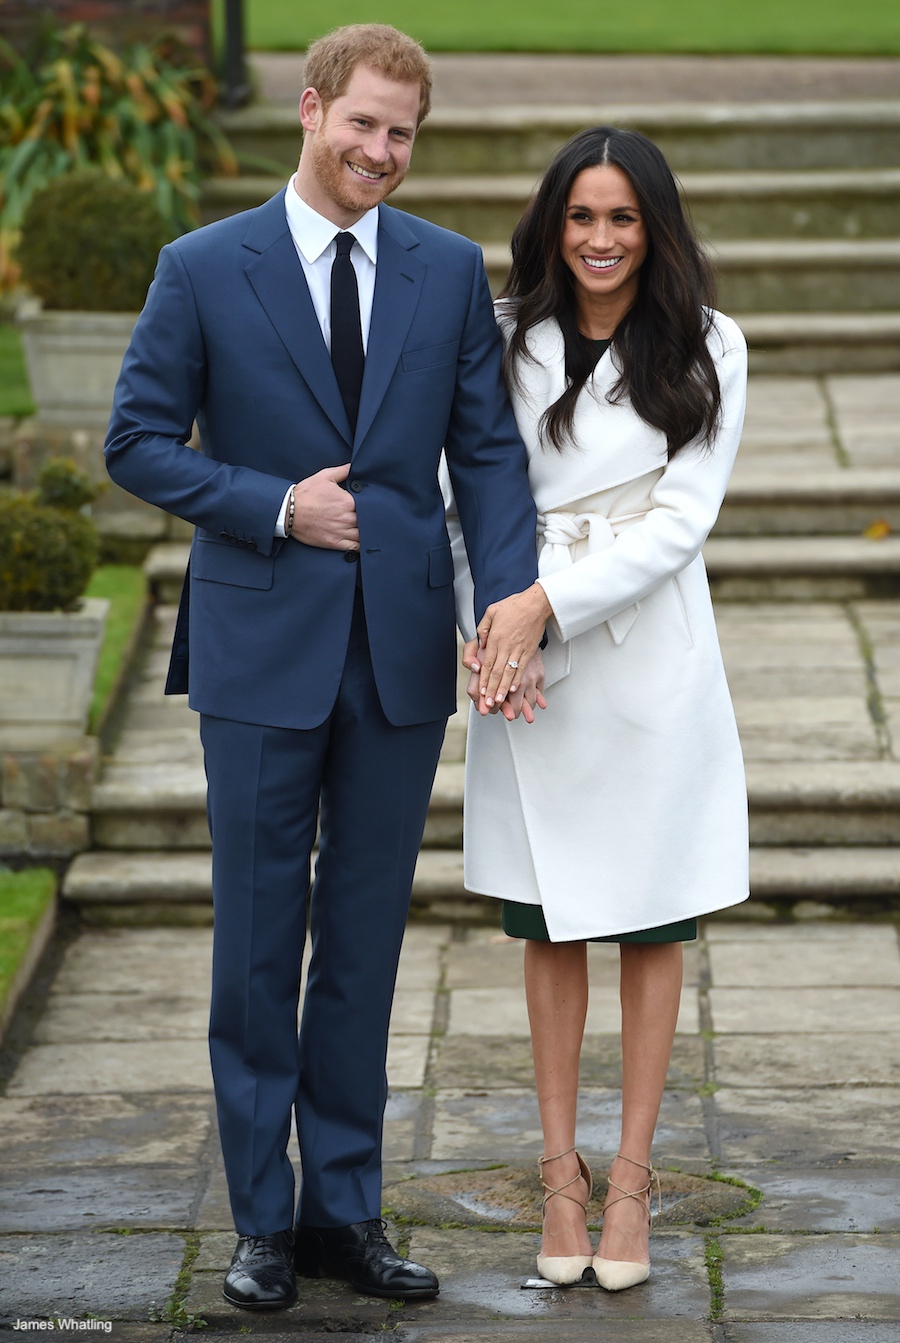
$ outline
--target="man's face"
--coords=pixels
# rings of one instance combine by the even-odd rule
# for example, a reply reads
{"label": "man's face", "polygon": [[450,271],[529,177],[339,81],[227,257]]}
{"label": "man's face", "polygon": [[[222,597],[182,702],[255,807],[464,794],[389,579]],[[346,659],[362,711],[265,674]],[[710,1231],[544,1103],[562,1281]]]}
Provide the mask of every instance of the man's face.
{"label": "man's face", "polygon": [[346,229],[372,207],[384,200],[402,181],[408,168],[417,127],[420,93],[418,84],[394,81],[363,65],[357,65],[345,91],[324,110],[316,89],[305,90],[300,103],[301,122],[306,133],[296,184],[300,195],[321,214]]}

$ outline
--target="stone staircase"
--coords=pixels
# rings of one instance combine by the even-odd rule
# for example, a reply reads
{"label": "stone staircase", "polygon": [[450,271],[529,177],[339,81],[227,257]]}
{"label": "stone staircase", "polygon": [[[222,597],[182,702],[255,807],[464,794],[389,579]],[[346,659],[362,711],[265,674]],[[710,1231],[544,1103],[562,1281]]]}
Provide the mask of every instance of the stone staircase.
{"label": "stone staircase", "polygon": [[[750,799],[752,892],[756,900],[885,901],[900,894],[900,475],[900,100],[837,103],[659,104],[645,106],[436,109],[417,143],[414,174],[395,196],[398,205],[469,234],[481,243],[495,284],[501,280],[509,233],[550,154],[576,129],[603,121],[642,129],[661,145],[679,174],[693,214],[715,252],[723,308],[737,316],[751,343],[753,368],[743,446],[723,510],[705,551],[746,759]],[[122,733],[95,793],[92,851],[77,858],[66,878],[64,894],[94,921],[209,919],[209,853],[202,766],[194,718],[181,699],[161,699],[171,625],[187,553],[186,543],[157,545],[146,562],[157,598],[154,644],[128,703]],[[448,728],[414,889],[414,904],[437,915],[496,916],[493,904],[463,892],[461,850],[465,711]],[[203,203],[208,219],[248,207],[278,190],[296,161],[299,142],[295,109],[271,104],[228,116],[227,132],[256,172],[208,184]]]}

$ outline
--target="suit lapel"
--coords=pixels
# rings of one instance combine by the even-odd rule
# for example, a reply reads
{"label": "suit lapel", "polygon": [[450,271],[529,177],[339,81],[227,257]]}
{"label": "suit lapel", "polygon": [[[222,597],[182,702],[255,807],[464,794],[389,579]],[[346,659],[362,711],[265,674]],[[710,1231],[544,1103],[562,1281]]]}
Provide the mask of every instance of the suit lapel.
{"label": "suit lapel", "polygon": [[283,196],[281,192],[254,213],[244,244],[251,254],[245,268],[249,280],[268,317],[314,397],[349,444],[351,440],[350,429],[329,354],[325,344],[299,259],[287,225]]}
{"label": "suit lapel", "polygon": [[398,213],[382,205],[380,209],[377,267],[373,305],[354,448],[361,444],[374,419],[395,370],[422,291],[427,266],[411,252],[419,242]]}

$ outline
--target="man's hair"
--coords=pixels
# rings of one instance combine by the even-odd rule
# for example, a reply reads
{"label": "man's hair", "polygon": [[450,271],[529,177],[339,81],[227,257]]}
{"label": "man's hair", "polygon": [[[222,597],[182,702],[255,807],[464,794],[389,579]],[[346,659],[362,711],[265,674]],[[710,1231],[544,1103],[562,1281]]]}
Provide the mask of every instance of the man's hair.
{"label": "man's hair", "polygon": [[307,87],[316,88],[324,108],[345,92],[356,66],[361,64],[396,82],[418,84],[420,89],[420,105],[417,125],[421,125],[430,110],[432,81],[431,62],[424,50],[415,40],[391,26],[380,24],[355,24],[341,27],[314,41],[308,49],[304,76]]}

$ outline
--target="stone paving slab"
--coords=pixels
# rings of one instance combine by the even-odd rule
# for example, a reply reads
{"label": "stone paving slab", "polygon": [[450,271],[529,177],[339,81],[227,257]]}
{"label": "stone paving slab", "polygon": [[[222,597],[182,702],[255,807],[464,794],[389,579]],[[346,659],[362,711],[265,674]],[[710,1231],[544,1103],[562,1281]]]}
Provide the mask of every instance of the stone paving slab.
{"label": "stone paving slab", "polygon": [[713,1027],[717,1032],[742,1033],[783,1033],[788,1023],[792,1033],[853,1032],[870,1032],[874,1023],[890,1036],[900,1031],[900,989],[875,987],[869,988],[841,987],[780,988],[767,996],[751,988],[714,988],[710,992]]}
{"label": "stone paving slab", "polygon": [[298,1303],[288,1310],[272,1315],[249,1313],[229,1305],[222,1296],[223,1272],[221,1268],[214,1272],[194,1273],[184,1304],[185,1312],[201,1318],[220,1328],[224,1326],[236,1332],[246,1330],[252,1334],[288,1331],[294,1340],[306,1338],[307,1330],[319,1330],[333,1338],[335,1334],[373,1335],[388,1330],[398,1317],[388,1301],[365,1297],[346,1284],[337,1282],[299,1280],[300,1297]]}
{"label": "stone paving slab", "polygon": [[[714,1094],[723,1158],[728,1165],[766,1161],[804,1165],[850,1156],[859,1161],[900,1160],[900,1126],[896,1123],[900,1107],[900,1087],[831,1087],[796,1089],[788,1085],[780,1088],[722,1088]],[[666,1143],[659,1143],[659,1152],[666,1153]]]}
{"label": "stone paving slab", "polygon": [[797,1167],[784,1174],[770,1166],[742,1167],[741,1174],[763,1193],[763,1205],[729,1226],[765,1226],[768,1230],[794,1232],[900,1232],[900,1170],[894,1165],[860,1166],[854,1162],[841,1165],[804,1169]]}
{"label": "stone paving slab", "polygon": [[798,1322],[728,1324],[722,1336],[725,1343],[896,1343],[897,1329],[896,1324],[883,1324],[871,1322],[842,1320],[838,1323],[818,1320],[813,1324]]}
{"label": "stone paving slab", "polygon": [[900,1321],[900,1236],[743,1236],[734,1234],[722,1237],[724,1256],[723,1268],[727,1284],[725,1319],[834,1318],[852,1320],[859,1317]]}
{"label": "stone paving slab", "polygon": [[58,1095],[0,1099],[0,1143],[5,1167],[18,1172],[42,1168],[92,1166],[196,1165],[210,1136],[212,1123],[211,1096],[91,1094],[84,1096]]}
{"label": "stone paving slab", "polygon": [[784,1018],[780,1032],[766,1035],[718,1035],[713,1044],[716,1078],[721,1087],[777,1088],[789,1083],[793,1088],[803,1087],[886,1085],[900,1086],[900,1048],[882,1032],[806,1034],[798,1036],[788,1033],[789,1022]]}
{"label": "stone paving slab", "polygon": [[208,1093],[211,1085],[208,1045],[205,1039],[182,1039],[178,1040],[150,1040],[137,1043],[95,1042],[60,1045],[35,1045],[26,1053],[9,1083],[7,1095],[15,1097],[61,1094],[185,1091]]}
{"label": "stone paving slab", "polygon": [[119,1229],[126,1235],[133,1229],[190,1229],[193,1224],[193,1210],[206,1175],[200,1170],[187,1170],[185,1166],[114,1165],[108,1168],[99,1163],[93,1166],[54,1166],[52,1170],[27,1167],[20,1171],[0,1172],[0,1230],[44,1236],[68,1231]]}
{"label": "stone paving slab", "polygon": [[134,996],[101,994],[53,994],[35,1031],[34,1042],[42,1044],[66,1044],[90,1039],[94,1041],[132,1041],[191,1038],[206,1040],[209,1014],[207,1006],[198,998],[178,998],[155,995]]}
{"label": "stone paving slab", "polygon": [[[567,1312],[564,1318],[564,1336],[560,1330],[560,1324],[554,1318],[519,1320],[512,1324],[496,1321],[480,1328],[467,1325],[420,1325],[403,1323],[397,1336],[398,1343],[559,1343],[562,1337],[565,1343],[597,1343],[601,1320],[588,1315],[576,1320]],[[677,1319],[655,1320],[617,1318],[615,1332],[615,1343],[708,1343],[712,1335],[704,1324]]]}
{"label": "stone paving slab", "polygon": [[54,983],[54,991],[60,993],[76,993],[91,989],[108,993],[162,994],[197,998],[209,1004],[212,934],[206,929],[143,928],[138,930],[116,929],[92,932],[89,937],[82,936],[67,949],[62,967]]}
{"label": "stone paving slab", "polygon": [[155,1302],[162,1307],[173,1288],[185,1252],[182,1236],[163,1233],[126,1236],[85,1233],[55,1235],[52,1240],[33,1236],[0,1236],[0,1259],[3,1265],[4,1288],[0,1316],[5,1324],[17,1319],[93,1315],[103,1319],[136,1317],[145,1320]]}
{"label": "stone paving slab", "polygon": [[538,1234],[413,1228],[409,1253],[422,1262],[438,1266],[442,1293],[436,1301],[421,1303],[416,1312],[420,1323],[487,1320],[501,1318],[533,1319],[551,1311],[560,1331],[566,1331],[569,1323],[593,1318],[596,1329],[639,1314],[642,1320],[703,1317],[709,1307],[709,1290],[702,1239],[696,1235],[664,1234],[653,1237],[651,1277],[647,1283],[622,1294],[606,1294],[598,1288],[522,1290],[520,1280],[536,1272],[535,1257],[541,1242]]}
{"label": "stone paving slab", "polygon": [[717,943],[709,948],[712,983],[718,988],[729,986],[757,987],[852,986],[864,983],[868,986],[900,986],[900,959],[893,930],[886,930],[883,941],[874,943],[808,941],[805,945],[796,936],[779,943]]}

